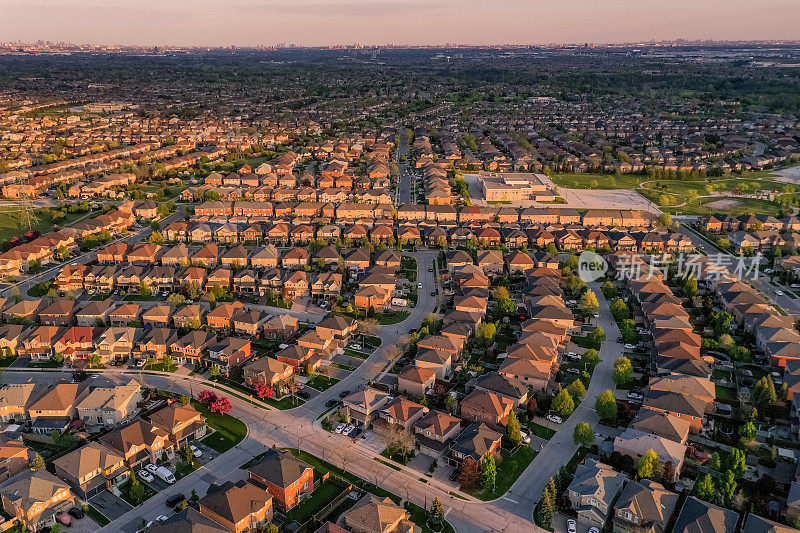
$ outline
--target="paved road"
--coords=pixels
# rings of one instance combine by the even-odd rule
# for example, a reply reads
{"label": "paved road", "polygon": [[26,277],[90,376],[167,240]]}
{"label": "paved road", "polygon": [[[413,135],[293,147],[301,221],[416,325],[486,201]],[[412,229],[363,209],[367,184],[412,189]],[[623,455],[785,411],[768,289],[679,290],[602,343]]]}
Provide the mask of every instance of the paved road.
{"label": "paved road", "polygon": [[[750,283],[765,295],[773,302],[790,314],[800,314],[800,299],[793,299],[785,295],[789,288],[784,287],[778,288],[769,283],[769,276],[759,271],[754,280],[750,274],[743,280]],[[678,230],[689,237],[697,248],[702,250],[712,259],[728,267],[731,272],[735,271],[740,257],[722,252],[696,233],[682,224]],[[747,272],[752,260],[745,258],[743,273]],[[767,258],[761,258],[762,263],[767,263]],[[776,294],[777,290],[783,291],[781,295]]]}
{"label": "paved road", "polygon": [[[411,203],[413,182],[414,179],[410,172],[408,160],[409,153],[408,146],[405,134],[405,129],[401,127],[398,131],[400,142],[396,153],[396,157],[399,169],[399,174],[397,190],[396,202],[397,206],[406,203]],[[406,156],[406,162],[401,162],[400,157]]]}
{"label": "paved road", "polygon": [[612,377],[613,363],[622,354],[622,346],[616,342],[620,334],[609,308],[609,303],[604,297],[600,289],[600,283],[593,282],[586,285],[595,292],[600,306],[598,324],[605,331],[607,339],[602,345],[599,354],[601,360],[594,370],[586,396],[575,411],[564,423],[559,426],[558,430],[503,498],[494,501],[499,507],[529,518],[547,483],[572,457],[579,448],[573,442],[573,432],[578,423],[587,422],[596,430],[599,418],[594,409],[595,400],[605,390],[615,388]]}

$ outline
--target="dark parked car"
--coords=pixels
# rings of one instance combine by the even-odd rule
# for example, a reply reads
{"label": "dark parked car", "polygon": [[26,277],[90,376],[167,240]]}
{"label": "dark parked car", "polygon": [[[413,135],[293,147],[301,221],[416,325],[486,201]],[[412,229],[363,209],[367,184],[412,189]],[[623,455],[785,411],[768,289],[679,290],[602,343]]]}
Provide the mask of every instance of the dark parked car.
{"label": "dark parked car", "polygon": [[344,398],[350,394],[350,391],[348,390],[342,390],[344,391],[340,392],[339,397],[343,399]]}
{"label": "dark parked car", "polygon": [[338,402],[338,401],[334,399],[331,399],[327,401],[325,405],[328,409],[329,408],[337,404]]}
{"label": "dark parked car", "polygon": [[73,517],[77,519],[79,519],[83,518],[85,514],[83,510],[84,509],[82,509],[78,507],[73,507],[69,509],[68,513]]}
{"label": "dark parked car", "polygon": [[300,390],[296,392],[296,395],[304,399],[309,399],[310,397],[309,393],[303,390]]}
{"label": "dark parked car", "polygon": [[459,471],[460,470],[456,469],[449,475],[449,480],[451,481],[455,481],[458,479],[459,475]]}
{"label": "dark parked car", "polygon": [[166,499],[166,505],[169,507],[173,507],[178,504],[184,500],[185,500],[185,496],[183,494],[179,493],[170,497]]}

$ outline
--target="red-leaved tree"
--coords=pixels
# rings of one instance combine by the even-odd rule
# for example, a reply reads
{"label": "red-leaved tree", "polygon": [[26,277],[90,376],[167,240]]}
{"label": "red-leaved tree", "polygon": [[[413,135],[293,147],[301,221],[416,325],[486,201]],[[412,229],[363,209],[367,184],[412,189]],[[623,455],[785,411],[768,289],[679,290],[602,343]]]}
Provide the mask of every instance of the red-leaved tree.
{"label": "red-leaved tree", "polygon": [[198,397],[199,402],[205,405],[210,406],[217,401],[217,396],[212,390],[206,389],[201,392]]}
{"label": "red-leaved tree", "polygon": [[259,383],[254,386],[254,390],[259,398],[272,398],[274,395],[274,389],[270,386],[265,383]]}
{"label": "red-leaved tree", "polygon": [[232,409],[232,405],[230,401],[227,397],[218,397],[213,403],[210,407],[210,411],[214,413],[218,413],[223,414],[228,413]]}

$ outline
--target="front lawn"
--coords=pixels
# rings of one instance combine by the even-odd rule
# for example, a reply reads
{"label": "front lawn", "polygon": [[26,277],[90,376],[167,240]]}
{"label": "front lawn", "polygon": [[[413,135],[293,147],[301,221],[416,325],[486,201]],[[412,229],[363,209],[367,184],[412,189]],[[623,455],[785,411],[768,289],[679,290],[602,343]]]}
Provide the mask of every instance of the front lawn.
{"label": "front lawn", "polygon": [[87,505],[86,514],[99,525],[102,527],[109,524],[110,520],[107,518],[95,508],[91,505]]}
{"label": "front lawn", "polygon": [[306,384],[311,387],[315,389],[320,391],[324,391],[336,384],[340,380],[319,374],[314,374],[307,382]]}
{"label": "front lawn", "polygon": [[405,465],[415,456],[415,452],[413,450],[409,453],[404,454],[391,445],[382,451],[380,455],[387,458],[400,464]]}
{"label": "front lawn", "polygon": [[63,365],[63,361],[57,362],[51,359],[51,360],[39,362],[31,362],[28,364],[28,368],[41,368],[50,369],[61,368]]}
{"label": "front lawn", "polygon": [[194,459],[191,464],[183,460],[179,461],[176,467],[175,474],[176,481],[195,471],[201,466],[198,460]]}
{"label": "front lawn", "polygon": [[202,442],[218,452],[223,453],[236,445],[244,439],[247,434],[247,426],[240,420],[228,414],[213,413],[207,407],[196,400],[192,399],[191,403],[206,419],[208,427],[216,431],[202,439]]}
{"label": "front lawn", "polygon": [[409,511],[411,521],[421,529],[421,533],[455,533],[453,526],[445,520],[442,525],[442,528],[438,532],[427,525],[428,512],[423,508],[408,501],[406,501],[404,505],[405,509]]}
{"label": "front lawn", "polygon": [[129,480],[119,486],[122,498],[131,505],[135,507],[139,505],[156,494],[158,493],[145,484],[140,481],[139,485],[144,488],[142,498],[137,500],[131,497],[130,493],[131,485],[131,481]]}
{"label": "front lawn", "polygon": [[17,356],[11,355],[13,356],[4,357],[0,358],[0,368],[7,367],[11,365],[17,358]]}
{"label": "front lawn", "polygon": [[286,394],[279,399],[269,398],[264,398],[261,400],[269,405],[280,410],[285,410],[294,408],[302,405],[306,402],[304,400],[296,396],[292,396],[288,394]]}
{"label": "front lawn", "polygon": [[300,525],[304,523],[314,516],[338,496],[342,493],[343,488],[332,479],[329,479],[320,484],[318,488],[314,490],[312,494],[288,512],[286,516],[287,522],[297,521]]}
{"label": "front lawn", "polygon": [[722,386],[717,384],[715,386],[716,398],[727,403],[734,402],[736,399],[736,392],[734,388],[730,387]]}
{"label": "front lawn", "polygon": [[486,501],[492,500],[504,495],[522,473],[530,464],[538,453],[528,446],[522,445],[510,454],[503,453],[503,459],[497,467],[496,481],[493,490],[489,488],[473,490],[469,493],[479,499]]}
{"label": "front lawn", "polygon": [[557,431],[533,422],[528,425],[531,434],[544,439],[548,440],[554,436]]}

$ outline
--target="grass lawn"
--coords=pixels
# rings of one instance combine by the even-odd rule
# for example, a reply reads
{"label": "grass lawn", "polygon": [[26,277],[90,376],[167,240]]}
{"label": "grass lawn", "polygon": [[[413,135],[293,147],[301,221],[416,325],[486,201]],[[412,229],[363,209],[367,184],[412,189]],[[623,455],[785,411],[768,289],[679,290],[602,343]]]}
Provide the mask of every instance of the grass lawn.
{"label": "grass lawn", "polygon": [[195,460],[190,464],[184,461],[180,461],[176,468],[175,475],[176,481],[195,471],[201,466],[199,461]]}
{"label": "grass lawn", "polygon": [[343,353],[348,356],[360,359],[366,359],[369,357],[368,354],[366,354],[346,348]]}
{"label": "grass lawn", "polygon": [[306,402],[304,400],[296,396],[285,395],[279,399],[271,398],[267,398],[261,399],[267,404],[280,410],[285,410],[294,408],[302,405]]}
{"label": "grass lawn", "polygon": [[298,505],[290,510],[286,516],[287,522],[296,521],[301,524],[304,523],[315,515],[338,496],[343,491],[343,487],[339,486],[334,480],[328,479],[321,484],[310,496],[305,499]]}
{"label": "grass lawn", "polygon": [[[404,505],[405,509],[409,511],[410,515],[410,520],[415,524],[420,527],[422,533],[436,533],[435,531],[427,526],[427,520],[428,514],[426,510],[419,506],[407,501]],[[442,529],[438,531],[444,533],[455,533],[454,527],[445,520]]]}
{"label": "grass lawn", "polygon": [[111,521],[107,518],[95,508],[91,505],[87,506],[86,514],[99,525],[102,527],[109,524]]}
{"label": "grass lawn", "polygon": [[238,419],[228,414],[213,413],[204,405],[193,399],[192,404],[206,419],[207,425],[216,431],[202,439],[202,442],[213,449],[222,453],[230,449],[242,441],[247,434],[247,426]]}
{"label": "grass lawn", "polygon": [[144,488],[143,497],[140,501],[136,501],[131,499],[129,492],[131,484],[130,480],[119,486],[120,491],[123,499],[131,505],[135,507],[135,506],[139,505],[156,494],[158,493],[145,484],[140,482],[140,485]]}
{"label": "grass lawn", "polygon": [[[550,179],[558,186],[567,188],[588,189],[592,188],[597,189],[629,189],[636,188],[643,181],[648,180],[647,176],[625,174],[620,176],[616,176],[611,174],[585,174],[565,173],[563,174],[554,174],[550,175]],[[592,187],[592,180],[597,182],[596,187]]]}
{"label": "grass lawn", "polygon": [[721,380],[732,381],[732,373],[729,371],[717,369],[712,370],[712,380]]}
{"label": "grass lawn", "polygon": [[2,368],[10,366],[17,358],[17,356],[10,356],[8,357],[4,357],[0,358],[0,368]]}
{"label": "grass lawn", "polygon": [[719,385],[715,385],[716,398],[723,401],[728,402],[732,402],[736,400],[736,394],[735,389],[731,387],[727,387]]}
{"label": "grass lawn", "polygon": [[503,458],[497,468],[496,482],[493,490],[489,489],[480,489],[469,493],[479,499],[486,501],[495,499],[503,495],[513,484],[536,456],[537,452],[528,446],[519,446],[519,447],[509,455],[503,454]]}
{"label": "grass lawn", "polygon": [[339,380],[334,378],[328,377],[319,374],[315,374],[308,380],[307,385],[316,389],[323,392],[338,382]]}
{"label": "grass lawn", "polygon": [[541,425],[536,423],[529,423],[528,427],[531,434],[544,439],[549,440],[554,434],[555,436],[556,431],[550,428]]}
{"label": "grass lawn", "polygon": [[177,365],[174,364],[167,366],[163,363],[157,363],[145,366],[145,370],[149,370],[167,372],[173,372],[177,369]]}
{"label": "grass lawn", "polygon": [[[6,241],[27,231],[27,223],[25,219],[24,211],[18,206],[2,206],[0,209],[0,241]],[[87,212],[75,213],[68,213],[66,217],[56,222],[53,218],[53,214],[59,209],[51,208],[39,208],[31,210],[31,229],[44,233],[48,232],[57,224],[62,227],[88,214]],[[25,230],[21,231],[24,226]]]}
{"label": "grass lawn", "polygon": [[382,451],[380,455],[387,458],[400,464],[405,465],[415,456],[415,452],[412,451],[404,456],[402,453],[397,452],[392,446],[386,448]]}
{"label": "grass lawn", "polygon": [[32,362],[28,364],[28,368],[44,368],[51,369],[60,368],[63,366],[63,362],[57,362],[53,360],[47,360],[49,361],[37,362]]}

